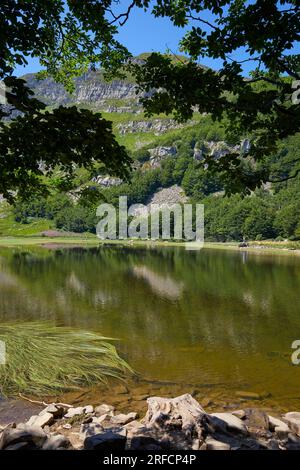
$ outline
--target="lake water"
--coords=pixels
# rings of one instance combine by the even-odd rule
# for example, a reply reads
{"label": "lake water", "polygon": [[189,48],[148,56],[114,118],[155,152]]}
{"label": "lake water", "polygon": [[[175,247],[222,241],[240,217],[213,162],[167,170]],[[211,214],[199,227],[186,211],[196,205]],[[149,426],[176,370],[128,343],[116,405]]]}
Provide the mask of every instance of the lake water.
{"label": "lake water", "polygon": [[272,401],[278,407],[294,409],[300,405],[300,367],[291,363],[291,343],[300,337],[300,259],[296,256],[268,255],[217,250],[186,251],[183,247],[141,248],[103,246],[98,248],[30,249],[0,249],[0,322],[32,322],[48,320],[58,326],[66,326],[98,332],[105,336],[118,338],[115,343],[119,353],[140,375],[152,393],[151,384],[165,383],[188,393],[192,387],[222,401],[234,402],[237,391],[270,392]]}

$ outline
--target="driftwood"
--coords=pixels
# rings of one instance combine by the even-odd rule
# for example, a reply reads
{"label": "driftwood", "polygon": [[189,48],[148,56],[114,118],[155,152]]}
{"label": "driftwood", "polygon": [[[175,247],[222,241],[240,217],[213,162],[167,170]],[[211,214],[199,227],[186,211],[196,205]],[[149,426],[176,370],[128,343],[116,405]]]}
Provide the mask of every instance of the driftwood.
{"label": "driftwood", "polygon": [[19,397],[31,403],[35,404],[44,405],[42,406],[56,405],[62,407],[68,408],[72,408],[72,405],[63,403],[47,403],[43,401],[34,400],[29,398],[25,396],[20,393],[19,392]]}
{"label": "driftwood", "polygon": [[188,439],[195,438],[202,438],[203,431],[206,427],[207,415],[204,410],[196,400],[189,394],[185,394],[178,397],[169,399],[169,398],[152,397],[147,399],[148,406],[148,410],[143,421],[146,426],[151,428],[155,428],[160,430],[177,431],[183,432]]}

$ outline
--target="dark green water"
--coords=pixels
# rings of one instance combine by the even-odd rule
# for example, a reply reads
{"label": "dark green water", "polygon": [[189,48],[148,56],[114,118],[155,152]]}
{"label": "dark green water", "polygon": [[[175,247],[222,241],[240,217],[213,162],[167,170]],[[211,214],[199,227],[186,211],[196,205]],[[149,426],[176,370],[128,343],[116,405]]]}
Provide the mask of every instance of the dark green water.
{"label": "dark green water", "polygon": [[291,256],[261,255],[216,250],[186,251],[182,248],[148,249],[144,248],[102,247],[86,249],[81,248],[50,250],[44,249],[1,249],[0,254],[0,322],[49,320],[58,326],[69,326],[99,332],[106,336],[119,338],[116,345],[119,352],[144,378],[187,384],[201,384],[216,390],[226,390],[229,396],[237,390],[268,391],[279,403],[286,404],[290,400],[300,404],[300,367],[291,364],[292,342],[300,337],[300,258]]}

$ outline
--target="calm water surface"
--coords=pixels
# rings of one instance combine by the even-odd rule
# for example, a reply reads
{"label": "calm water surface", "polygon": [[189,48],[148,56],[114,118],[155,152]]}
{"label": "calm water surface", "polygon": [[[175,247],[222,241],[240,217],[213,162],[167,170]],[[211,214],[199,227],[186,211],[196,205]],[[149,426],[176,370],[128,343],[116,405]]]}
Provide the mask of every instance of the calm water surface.
{"label": "calm water surface", "polygon": [[0,249],[0,322],[7,322],[48,320],[59,326],[69,326],[98,332],[106,336],[118,338],[116,345],[119,352],[142,377],[151,381],[169,381],[187,388],[191,384],[213,390],[222,390],[230,397],[238,390],[264,391],[271,392],[274,399],[281,404],[300,404],[300,367],[291,364],[291,343],[300,337],[300,259],[292,256],[261,255],[216,250],[186,251],[182,248],[164,248],[158,249],[119,247],[84,248],[49,250],[45,248],[35,249]]}

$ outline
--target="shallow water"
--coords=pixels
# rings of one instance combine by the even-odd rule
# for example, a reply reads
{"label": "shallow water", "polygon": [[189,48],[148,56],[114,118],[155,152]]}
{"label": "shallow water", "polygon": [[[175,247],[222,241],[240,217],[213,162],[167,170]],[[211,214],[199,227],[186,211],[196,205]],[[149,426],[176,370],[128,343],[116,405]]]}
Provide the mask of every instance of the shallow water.
{"label": "shallow water", "polygon": [[115,343],[118,351],[140,375],[140,395],[157,393],[159,382],[167,383],[160,386],[170,394],[194,390],[202,396],[208,395],[217,401],[237,402],[236,391],[270,392],[272,397],[262,402],[268,406],[271,402],[282,408],[300,408],[300,366],[294,366],[291,361],[291,343],[300,337],[300,260],[296,257],[213,250],[187,251],[182,248],[136,248],[109,246],[97,248],[33,249],[0,249],[0,322],[8,322],[49,320],[58,326],[69,326],[97,332],[118,339]]}

